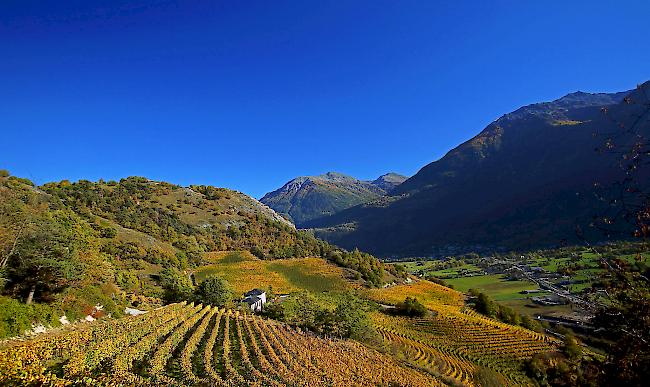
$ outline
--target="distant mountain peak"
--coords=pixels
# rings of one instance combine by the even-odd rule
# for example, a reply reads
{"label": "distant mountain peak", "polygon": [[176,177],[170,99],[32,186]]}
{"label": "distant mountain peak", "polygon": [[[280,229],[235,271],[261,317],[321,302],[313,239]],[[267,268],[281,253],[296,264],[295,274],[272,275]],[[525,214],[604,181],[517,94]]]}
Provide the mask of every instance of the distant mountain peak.
{"label": "distant mountain peak", "polygon": [[393,172],[389,172],[378,177],[375,181],[380,180],[394,181],[397,180],[403,180],[407,178],[406,176]]}
{"label": "distant mountain peak", "polygon": [[308,176],[308,178],[323,179],[323,180],[336,181],[358,181],[358,179],[354,178],[354,177],[337,172],[330,171],[320,175],[314,176]]}
{"label": "distant mountain peak", "polygon": [[321,217],[331,215],[347,208],[370,201],[387,194],[404,181],[405,177],[395,173],[387,173],[372,181],[365,181],[337,172],[330,171],[320,175],[298,177],[291,180],[278,189],[268,193],[259,200],[276,211],[289,217],[299,226],[307,221]]}
{"label": "distant mountain peak", "polygon": [[580,91],[575,91],[555,100],[549,103],[571,103],[572,108],[575,108],[577,104],[584,106],[600,106],[618,103],[622,101],[622,100],[630,91],[619,92],[615,93],[592,93]]}
{"label": "distant mountain peak", "polygon": [[345,177],[347,178],[351,176],[345,175],[345,174],[333,171],[329,171],[329,172],[324,173],[326,174],[319,175],[320,177],[335,178]]}
{"label": "distant mountain peak", "polygon": [[408,177],[392,172],[390,172],[380,176],[372,182],[372,184],[381,188],[385,191],[389,193],[396,187],[405,181]]}

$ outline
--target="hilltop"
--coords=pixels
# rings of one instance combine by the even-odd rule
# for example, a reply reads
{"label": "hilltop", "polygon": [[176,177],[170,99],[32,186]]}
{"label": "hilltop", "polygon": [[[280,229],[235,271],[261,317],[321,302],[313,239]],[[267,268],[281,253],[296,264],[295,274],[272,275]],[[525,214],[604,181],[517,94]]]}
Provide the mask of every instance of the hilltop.
{"label": "hilltop", "polygon": [[308,221],[322,216],[331,215],[353,206],[367,202],[387,194],[404,181],[406,177],[393,173],[383,175],[373,181],[366,181],[335,172],[330,172],[317,176],[305,176],[294,178],[275,191],[267,193],[260,201],[280,213],[285,215],[299,226]]}

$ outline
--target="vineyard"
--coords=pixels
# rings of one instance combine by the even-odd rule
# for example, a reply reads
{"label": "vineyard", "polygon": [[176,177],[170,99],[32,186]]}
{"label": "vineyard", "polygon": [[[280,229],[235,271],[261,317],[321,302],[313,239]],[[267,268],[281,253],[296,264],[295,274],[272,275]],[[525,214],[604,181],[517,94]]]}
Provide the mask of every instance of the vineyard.
{"label": "vineyard", "polygon": [[241,294],[262,284],[273,288],[276,293],[288,293],[306,289],[314,292],[331,291],[342,291],[359,285],[345,279],[349,276],[344,269],[319,258],[308,258],[278,259],[270,261],[261,260],[246,252],[214,252],[204,254],[204,259],[211,264],[202,267],[196,271],[196,278],[200,281],[213,274],[217,274],[232,284],[235,292]]}
{"label": "vineyard", "polygon": [[542,334],[487,318],[466,307],[460,293],[427,281],[418,281],[411,284],[368,290],[368,297],[384,304],[395,304],[406,296],[416,296],[431,310],[427,316],[419,318],[398,317],[372,311],[371,318],[387,347],[397,357],[384,354],[354,341],[322,338],[275,321],[236,311],[183,303],[170,305],[141,315],[77,325],[41,335],[31,340],[15,340],[0,344],[0,385],[66,385],[72,383],[86,385],[172,385],[183,386],[206,385],[310,386],[393,385],[415,386],[434,385],[480,385],[481,375],[486,372],[501,385],[529,385],[530,381],[521,369],[521,361],[537,353],[558,349],[558,342]]}
{"label": "vineyard", "polygon": [[73,383],[85,385],[208,385],[223,386],[242,385],[275,386],[285,385],[334,386],[399,385],[410,386],[443,385],[440,381],[426,373],[401,365],[390,357],[351,341],[320,338],[273,321],[235,311],[181,303],[161,308],[140,316],[80,325],[74,328],[39,336],[33,340],[8,342],[0,350],[0,385],[65,385]]}
{"label": "vineyard", "polygon": [[419,281],[414,284],[396,286],[385,289],[373,289],[370,296],[380,302],[394,304],[408,295],[418,297],[433,312],[430,316],[415,319],[390,316],[380,313],[373,313],[373,320],[385,341],[391,345],[394,351],[401,353],[414,364],[430,370],[446,382],[470,386],[477,385],[477,374],[480,369],[488,369],[509,385],[527,385],[530,381],[520,369],[521,361],[537,353],[551,351],[557,348],[558,342],[544,335],[523,328],[510,325],[487,318],[464,306],[460,293],[427,281]]}

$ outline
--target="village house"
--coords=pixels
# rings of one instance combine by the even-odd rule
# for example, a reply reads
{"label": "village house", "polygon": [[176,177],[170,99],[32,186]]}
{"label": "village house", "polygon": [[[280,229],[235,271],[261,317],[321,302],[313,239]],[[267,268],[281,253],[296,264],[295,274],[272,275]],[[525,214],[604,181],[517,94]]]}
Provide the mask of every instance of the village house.
{"label": "village house", "polygon": [[259,289],[254,289],[245,293],[242,302],[247,304],[253,312],[259,312],[263,309],[263,305],[266,304],[266,292]]}

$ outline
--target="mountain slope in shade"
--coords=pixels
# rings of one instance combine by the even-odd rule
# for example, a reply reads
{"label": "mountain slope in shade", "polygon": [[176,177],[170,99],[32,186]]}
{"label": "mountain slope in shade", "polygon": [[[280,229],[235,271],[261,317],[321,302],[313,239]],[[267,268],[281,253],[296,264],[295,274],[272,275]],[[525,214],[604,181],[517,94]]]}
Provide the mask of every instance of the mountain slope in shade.
{"label": "mountain slope in shade", "polygon": [[[316,219],[303,226],[315,229],[317,235],[348,248],[358,247],[380,255],[441,254],[472,250],[523,249],[559,244],[563,241],[576,242],[576,226],[587,230],[593,218],[607,205],[595,197],[594,182],[606,187],[624,178],[618,163],[621,157],[613,152],[595,152],[596,147],[601,149],[610,133],[618,133],[616,140],[619,144],[630,144],[635,140],[618,126],[622,122],[627,128],[647,110],[649,82],[631,92],[604,94],[573,93],[555,101],[523,107],[494,121],[475,137],[452,150],[439,160],[431,163],[393,190],[390,196],[348,209],[332,216]],[[648,138],[650,125],[647,115],[636,125]],[[602,234],[593,232],[592,238],[602,238]]]}
{"label": "mountain slope in shade", "polygon": [[277,190],[266,194],[260,201],[276,211],[288,216],[297,226],[312,219],[336,213],[342,210],[377,198],[386,194],[406,179],[405,177],[394,173],[385,174],[373,181],[363,181],[349,176],[334,172],[330,172],[317,176],[304,176],[293,179]]}

